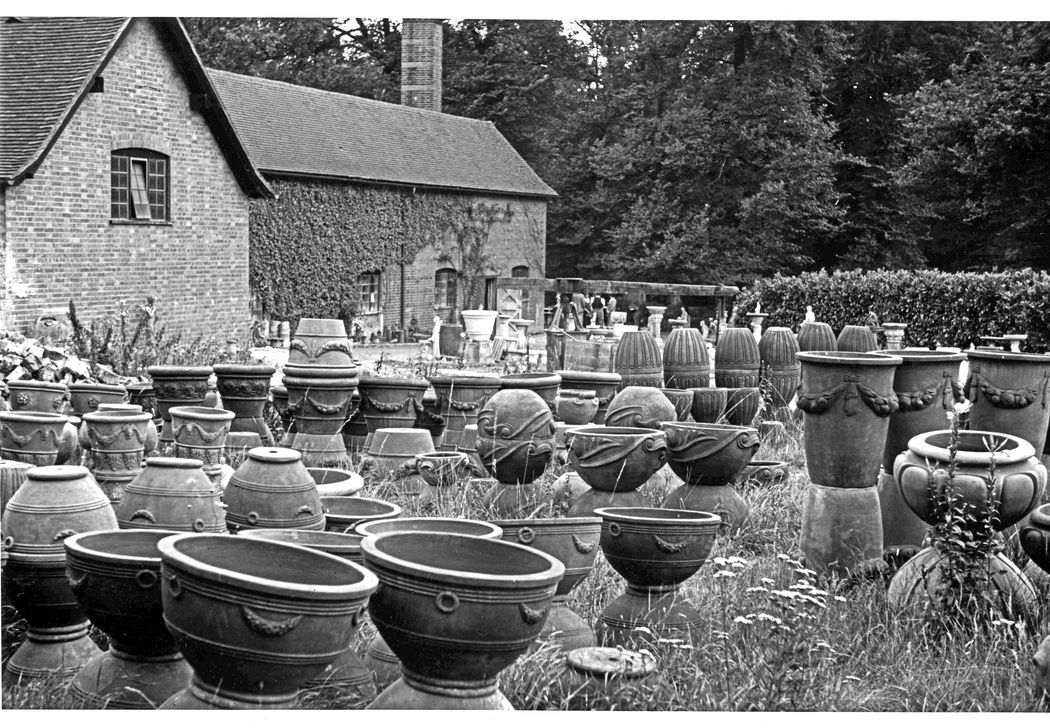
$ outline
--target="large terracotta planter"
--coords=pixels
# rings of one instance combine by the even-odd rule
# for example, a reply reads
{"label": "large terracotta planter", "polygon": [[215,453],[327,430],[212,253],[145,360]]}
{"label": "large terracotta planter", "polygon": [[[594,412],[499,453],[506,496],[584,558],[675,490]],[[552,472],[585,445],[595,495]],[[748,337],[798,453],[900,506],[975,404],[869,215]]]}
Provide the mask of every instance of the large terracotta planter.
{"label": "large terracotta planter", "polygon": [[539,395],[548,406],[553,414],[555,410],[555,400],[562,382],[561,377],[554,373],[547,373],[525,372],[527,373],[500,375],[500,390],[523,389],[532,391]]}
{"label": "large terracotta planter", "polygon": [[443,449],[455,450],[462,440],[464,428],[470,425],[476,425],[478,414],[489,398],[501,389],[499,377],[458,375],[453,375],[437,375],[431,378],[430,382],[437,396],[437,411],[445,422],[445,431],[442,443]]}
{"label": "large terracotta planter", "polygon": [[667,448],[664,434],[660,430],[641,428],[588,426],[568,430],[569,461],[578,474],[591,488],[578,496],[569,511],[571,517],[593,516],[595,509],[606,506],[630,506],[647,504],[646,498],[635,491],[667,462]]}
{"label": "large terracotta planter", "polygon": [[601,425],[605,423],[605,417],[609,405],[621,386],[622,378],[620,374],[612,372],[600,372],[561,370],[556,372],[562,379],[562,389],[572,389],[595,390],[598,400],[598,410],[592,420],[593,424]]}
{"label": "large terracotta planter", "polygon": [[423,379],[397,378],[384,378],[367,376],[361,378],[358,388],[361,398],[361,409],[367,422],[369,434],[374,437],[374,433],[380,428],[411,428],[415,426],[423,406],[423,398],[429,383]]}
{"label": "large terracotta planter", "polygon": [[840,332],[836,342],[836,351],[843,352],[863,353],[875,351],[879,349],[877,338],[869,327],[857,325],[846,325]]}
{"label": "large terracotta planter", "polygon": [[145,467],[125,489],[123,497],[115,509],[120,529],[156,529],[170,531],[187,531],[199,533],[227,533],[225,514],[220,493],[204,472],[200,460],[164,457],[151,457],[146,460]]}
{"label": "large terracotta planter", "polygon": [[187,366],[150,366],[147,370],[151,378],[157,411],[163,422],[160,438],[161,448],[171,448],[174,438],[169,411],[172,406],[202,406],[209,389],[209,380],[214,370],[209,366],[197,367]]}
{"label": "large terracotta planter", "polygon": [[[600,545],[607,561],[628,583],[627,592],[604,607],[598,625],[598,639],[602,644],[626,647],[638,642],[650,642],[661,638],[691,641],[702,620],[696,608],[677,594],[677,587],[696,573],[710,555],[720,523],[719,517],[709,513],[685,510],[646,508],[611,508],[600,508],[595,514],[602,518]],[[650,637],[646,638],[639,628],[648,630]]]}
{"label": "large terracotta planter", "polygon": [[969,363],[969,375],[965,387],[968,398],[973,402],[969,415],[969,428],[1008,434],[1029,441],[1039,454],[1044,451],[1050,419],[1050,356],[978,349],[966,352]]}
{"label": "large terracotta planter", "polygon": [[343,322],[338,319],[324,319],[302,318],[297,325],[294,336],[289,342],[289,364],[328,369],[338,369],[353,366],[352,351]]}
{"label": "large terracotta planter", "polygon": [[289,544],[225,536],[205,536],[185,534],[164,539],[157,545],[161,553],[163,613],[166,626],[195,672],[189,687],[160,706],[171,709],[204,708],[285,708],[293,705],[297,691],[310,679],[320,675],[349,644],[377,582],[373,574],[344,559]]}
{"label": "large terracotta planter", "polygon": [[697,328],[676,328],[671,330],[665,342],[663,350],[663,364],[664,386],[669,388],[684,389],[710,386],[710,366],[706,344]]}
{"label": "large terracotta planter", "polygon": [[299,452],[287,448],[263,447],[249,451],[248,457],[231,477],[224,493],[227,527],[232,534],[242,529],[265,528],[286,528],[312,530],[324,530],[325,517],[315,481],[303,463]]}
{"label": "large terracotta planter", "polygon": [[598,411],[599,403],[596,391],[592,390],[579,390],[562,388],[558,392],[555,402],[555,412],[559,421],[568,425],[577,426],[591,423]]}
{"label": "large terracotta planter", "polygon": [[1050,575],[1050,503],[1040,507],[1033,511],[1027,525],[1020,530],[1020,541],[1025,551],[1035,564]]}
{"label": "large terracotta planter", "polygon": [[672,403],[675,411],[675,419],[680,422],[689,421],[693,402],[693,394],[692,390],[685,389],[663,388],[659,391]]}
{"label": "large terracotta planter", "polygon": [[761,376],[769,382],[773,408],[786,408],[795,395],[800,378],[801,367],[797,358],[799,346],[792,331],[785,327],[771,327],[763,332],[759,345],[759,349],[762,366]]}
{"label": "large terracotta planter", "polygon": [[479,309],[477,310],[465,310],[461,312],[467,338],[472,341],[487,341],[492,337],[495,323],[499,312]]}
{"label": "large terracotta planter", "polygon": [[289,433],[293,420],[293,414],[288,406],[288,389],[282,385],[277,386],[272,386],[269,391],[272,404],[280,419],[285,432]]}
{"label": "large terracotta planter", "polygon": [[675,406],[661,389],[645,386],[626,386],[612,400],[606,413],[604,425],[611,427],[628,427],[652,429],[659,428],[659,422],[677,420],[677,412]]}
{"label": "large terracotta planter", "polygon": [[833,330],[829,324],[821,322],[804,322],[801,326],[797,338],[799,352],[810,351],[837,351],[837,340]]}
{"label": "large terracotta planter", "polygon": [[832,573],[844,578],[860,575],[882,560],[884,548],[879,497],[876,486],[845,488],[810,483],[805,489],[803,495],[800,547],[804,554],[806,567],[822,574]]}
{"label": "large terracotta planter", "polygon": [[509,707],[498,687],[498,674],[528,650],[540,632],[565,568],[559,561],[535,549],[481,538],[433,533],[395,533],[365,539],[362,543],[366,566],[377,574],[382,586],[369,601],[369,615],[383,637],[401,660],[404,676],[380,694],[370,709],[440,708],[451,709]]}
{"label": "large terracotta planter", "polygon": [[616,349],[613,364],[614,370],[622,376],[621,389],[630,386],[642,386],[659,388],[664,385],[662,356],[656,340],[648,330],[625,332]]}
{"label": "large terracotta planter", "polygon": [[204,465],[204,471],[216,484],[221,479],[223,458],[231,423],[235,416],[231,411],[208,407],[179,407],[171,407],[168,412],[171,417],[176,457],[196,459],[201,460]]}
{"label": "large terracotta planter", "polygon": [[90,450],[90,469],[98,484],[114,504],[119,503],[126,488],[142,470],[145,448],[151,430],[156,431],[149,413],[131,413],[107,411],[87,412],[84,416]]}
{"label": "large terracotta planter", "polygon": [[20,412],[28,412],[68,414],[70,400],[70,392],[66,384],[28,380],[13,380],[6,382],[9,393],[9,402],[11,411]]}
{"label": "large terracotta planter", "polygon": [[489,399],[479,415],[477,449],[481,461],[500,484],[489,490],[484,499],[484,504],[500,517],[516,517],[522,510],[533,508],[538,493],[531,485],[544,471],[554,454],[554,422],[549,406],[537,393],[526,389],[502,390]]}
{"label": "large terracotta planter", "polygon": [[327,496],[322,498],[322,504],[326,519],[325,531],[341,533],[352,533],[357,524],[365,521],[396,518],[401,514],[402,510],[400,506],[383,500],[353,496],[341,497]]}
{"label": "large terracotta planter", "polygon": [[41,412],[0,412],[0,457],[27,463],[36,466],[44,466],[55,465],[59,457],[60,444],[68,418],[61,414]]}
{"label": "large terracotta planter", "polygon": [[276,367],[268,365],[247,365],[217,364],[213,366],[217,379],[217,388],[222,400],[223,408],[234,413],[234,418],[230,425],[230,432],[250,432],[258,434],[263,446],[275,444],[271,433],[265,419],[265,407],[270,391],[270,383]]}
{"label": "large terracotta planter", "polygon": [[338,467],[346,462],[347,457],[341,431],[345,424],[352,395],[358,384],[355,368],[330,369],[340,374],[327,375],[324,369],[303,367],[296,369],[286,366],[283,382],[288,392],[288,406],[294,417],[294,433],[289,446],[302,452],[304,463],[312,467],[332,465]]}
{"label": "large terracotta planter", "polygon": [[715,386],[729,388],[758,387],[760,383],[760,373],[761,359],[758,345],[751,331],[743,327],[730,327],[723,332],[716,346],[715,357]]}
{"label": "large terracotta planter", "polygon": [[156,395],[151,382],[131,382],[125,386],[129,396],[128,403],[141,406],[142,410],[151,414],[158,425],[162,422],[159,413],[159,408],[156,401]]}
{"label": "large terracotta planter", "polygon": [[70,398],[70,408],[73,414],[82,417],[85,413],[97,411],[100,404],[118,404],[127,403],[129,399],[129,392],[122,386],[101,384],[97,383],[73,383],[68,386]]}
{"label": "large terracotta planter", "polygon": [[88,708],[153,709],[186,686],[193,672],[179,652],[163,621],[161,591],[161,562],[157,542],[173,534],[169,531],[147,530],[127,531],[113,530],[77,534],[64,540],[69,583],[84,614],[109,637],[110,649],[94,658],[77,673],[70,687],[70,693]]}
{"label": "large terracotta planter", "polygon": [[98,487],[85,467],[61,465],[33,468],[27,472],[25,481],[8,503],[0,527],[6,540],[8,560],[2,574],[4,594],[27,622],[26,640],[8,660],[5,671],[5,684],[24,679],[37,679],[53,675],[72,676],[100,651],[88,637],[88,622],[80,608],[66,576],[66,558],[62,540],[75,533],[117,529],[117,522],[110,501]]}
{"label": "large terracotta planter", "polygon": [[715,387],[713,388],[695,388],[690,390],[693,394],[693,403],[691,411],[693,418],[696,422],[711,423],[725,422],[725,416],[728,405],[728,395],[729,389],[724,387]]}
{"label": "large terracotta planter", "polygon": [[744,387],[740,388],[727,388],[727,403],[725,417],[730,424],[738,426],[751,426],[757,416],[762,404],[761,391],[756,387]]}

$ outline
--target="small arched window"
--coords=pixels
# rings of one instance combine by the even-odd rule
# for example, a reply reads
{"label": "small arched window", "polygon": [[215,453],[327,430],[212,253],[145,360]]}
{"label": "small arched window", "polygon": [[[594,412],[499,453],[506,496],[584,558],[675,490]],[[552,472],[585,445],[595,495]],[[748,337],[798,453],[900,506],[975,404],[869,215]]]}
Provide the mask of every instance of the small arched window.
{"label": "small arched window", "polygon": [[456,298],[456,269],[445,268],[435,271],[435,307],[440,308],[451,308],[455,306]]}
{"label": "small arched window", "polygon": [[169,158],[164,154],[144,148],[123,148],[111,152],[111,218],[115,220],[156,221],[167,221],[170,215],[169,180]]}
{"label": "small arched window", "polygon": [[511,272],[511,276],[515,278],[525,278],[529,277],[529,267],[523,265],[513,267]]}

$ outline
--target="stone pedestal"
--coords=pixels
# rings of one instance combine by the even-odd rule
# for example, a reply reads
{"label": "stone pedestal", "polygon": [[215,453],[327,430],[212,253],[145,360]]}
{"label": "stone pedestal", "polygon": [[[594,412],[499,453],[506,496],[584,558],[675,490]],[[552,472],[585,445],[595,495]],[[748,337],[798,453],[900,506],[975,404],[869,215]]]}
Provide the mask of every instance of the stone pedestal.
{"label": "stone pedestal", "polygon": [[667,307],[665,306],[646,306],[649,313],[648,326],[649,330],[655,339],[660,340],[661,338],[660,329],[662,320]]}
{"label": "stone pedestal", "polygon": [[903,340],[904,334],[907,324],[901,323],[883,323],[883,329],[886,339],[886,350],[901,350],[903,347]]}
{"label": "stone pedestal", "polygon": [[882,558],[883,545],[881,512],[877,487],[849,488],[828,487],[814,483],[807,487],[804,497],[800,543],[801,549],[805,555],[807,567],[820,573],[832,572],[842,576],[859,571],[865,562]]}
{"label": "stone pedestal", "polygon": [[921,546],[926,536],[929,527],[908,507],[892,474],[881,470],[878,482],[878,492],[882,522],[883,541],[884,547],[888,549],[901,546]]}

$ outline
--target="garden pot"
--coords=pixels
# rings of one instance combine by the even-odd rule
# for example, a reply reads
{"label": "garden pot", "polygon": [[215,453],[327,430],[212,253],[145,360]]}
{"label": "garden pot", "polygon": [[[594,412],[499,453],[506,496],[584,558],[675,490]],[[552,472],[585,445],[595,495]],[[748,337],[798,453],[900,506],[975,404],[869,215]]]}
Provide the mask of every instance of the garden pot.
{"label": "garden pot", "polygon": [[234,413],[234,419],[230,424],[230,430],[240,432],[253,432],[260,436],[261,445],[275,445],[274,440],[265,419],[265,408],[275,367],[268,365],[247,365],[217,364],[213,366],[217,379],[217,389],[222,398],[223,408]]}
{"label": "garden pot", "polygon": [[456,448],[456,452],[461,452],[467,455],[471,474],[475,478],[488,478],[488,472],[481,460],[477,452],[477,434],[478,428],[476,424],[466,426],[459,444]]}
{"label": "garden pot", "polygon": [[424,394],[422,401],[422,408],[413,427],[426,430],[431,436],[435,450],[443,447],[443,437],[446,427],[445,421],[438,410],[438,402],[436,393],[428,389]]}
{"label": "garden pot", "polygon": [[1020,530],[1020,541],[1025,551],[1034,563],[1045,572],[1050,573],[1050,503],[1039,507],[1033,511],[1027,525]]}
{"label": "garden pot", "polygon": [[341,430],[344,448],[348,456],[354,457],[366,451],[366,444],[368,440],[368,427],[363,413],[360,409],[360,395],[356,392],[351,396],[350,413]]}
{"label": "garden pot", "polygon": [[84,383],[75,383],[68,385],[70,400],[70,408],[73,414],[81,417],[86,413],[96,411],[101,403],[113,404],[120,404],[127,403],[129,399],[128,391],[122,386],[86,382]]}
{"label": "garden pot", "polygon": [[269,391],[271,400],[281,422],[285,432],[289,432],[293,419],[293,414],[288,406],[288,389],[282,385],[270,387]]}
{"label": "garden pot", "polygon": [[308,366],[313,368],[338,369],[353,366],[352,351],[343,322],[338,319],[324,319],[302,318],[297,325],[294,336],[288,343],[289,356],[288,362],[293,365]]}
{"label": "garden pot", "polygon": [[801,366],[797,357],[799,346],[792,331],[785,327],[771,327],[764,331],[759,344],[762,378],[769,382],[771,403],[775,409],[786,408],[796,394],[801,372]]}
{"label": "garden pot", "polygon": [[645,386],[626,386],[612,400],[606,413],[604,425],[610,427],[627,427],[651,429],[659,428],[659,422],[676,420],[677,414],[675,406],[661,389]]}
{"label": "garden pot", "polygon": [[427,708],[432,709],[501,708],[510,706],[498,687],[498,674],[528,650],[542,629],[559,581],[564,576],[564,566],[557,560],[537,550],[514,544],[474,537],[429,533],[393,533],[363,540],[366,567],[375,572],[382,586],[369,602],[369,614],[382,636],[402,662],[403,677],[381,693],[369,709]]}
{"label": "garden pot", "polygon": [[150,414],[144,413],[131,413],[107,411],[87,412],[84,417],[90,449],[89,462],[92,473],[98,485],[114,504],[120,502],[127,487],[142,470],[146,442],[152,429],[156,433]]}
{"label": "garden pot", "polygon": [[462,325],[458,324],[442,323],[439,332],[439,355],[449,357],[459,357],[462,353],[464,334],[464,329]]}
{"label": "garden pot", "polygon": [[837,339],[830,325],[822,322],[804,322],[800,328],[797,339],[799,352],[812,351],[837,351]]}
{"label": "garden pot", "polygon": [[36,466],[46,466],[55,465],[58,459],[60,445],[68,419],[65,415],[55,413],[18,411],[4,412],[0,411],[0,457],[27,463]]}
{"label": "garden pot", "polygon": [[746,387],[742,388],[727,388],[727,404],[725,416],[729,424],[740,426],[752,426],[762,404],[761,391],[757,388]]}
{"label": "garden pot", "polygon": [[147,370],[151,378],[157,411],[163,422],[159,440],[161,448],[172,449],[174,438],[169,410],[171,406],[202,406],[209,389],[209,379],[214,372],[211,366],[198,367],[188,366],[150,366]]}
{"label": "garden pot", "polygon": [[467,338],[472,341],[488,341],[493,335],[494,327],[498,314],[496,311],[484,310],[479,309],[477,310],[466,310],[461,312],[461,316],[464,323],[465,331]]}
{"label": "garden pot", "polygon": [[693,400],[691,412],[694,420],[699,423],[716,423],[725,422],[725,416],[728,405],[728,388],[720,387],[712,388],[694,388],[690,390],[693,395]]}
{"label": "garden pot", "polygon": [[221,470],[227,437],[231,423],[235,417],[234,413],[227,410],[207,407],[180,407],[170,407],[169,412],[172,423],[176,457],[202,460],[204,472],[217,484],[221,478]]}
{"label": "garden pot", "polygon": [[760,372],[761,360],[758,345],[752,332],[745,327],[729,327],[721,335],[715,349],[715,386],[729,388],[758,387],[760,383]]}
{"label": "garden pot", "polygon": [[675,419],[680,422],[684,422],[689,421],[693,402],[693,391],[686,389],[663,388],[659,391],[672,403],[675,411]]}
{"label": "garden pot", "polygon": [[554,421],[549,406],[537,393],[526,389],[506,389],[493,395],[479,413],[477,449],[482,462],[499,482],[511,484],[530,484],[544,472],[553,454]]}
{"label": "garden pot", "polygon": [[[155,454],[159,441],[159,432],[157,428],[158,421],[154,418],[151,422],[151,426],[146,428],[146,439],[144,443],[144,455],[148,457]],[[96,411],[103,412],[141,413],[145,411],[142,406],[137,404],[107,403],[103,402],[99,404]],[[86,452],[90,449],[90,441],[88,437],[86,424],[83,420],[79,431],[81,448]]]}
{"label": "garden pot", "polygon": [[363,376],[358,386],[361,399],[361,410],[365,417],[370,435],[382,428],[414,428],[422,409],[423,396],[429,384],[423,379],[395,378],[384,378]]}
{"label": "garden pot", "polygon": [[222,534],[227,532],[226,517],[220,493],[202,469],[203,464],[200,460],[165,457],[151,457],[146,459],[145,467],[126,488],[122,499],[115,509],[120,528],[193,532]]}
{"label": "garden pot", "polygon": [[226,508],[226,526],[232,534],[244,529],[267,528],[285,528],[311,530],[324,530],[325,517],[315,481],[303,463],[299,452],[288,448],[264,447],[249,451],[248,457],[231,477],[224,493]]}
{"label": "garden pot", "polygon": [[595,390],[598,400],[598,410],[590,422],[599,425],[604,424],[608,406],[620,388],[622,381],[621,375],[613,372],[560,370],[556,372],[562,379],[562,388],[570,389]]}
{"label": "garden pot", "polygon": [[966,352],[970,370],[964,390],[972,403],[969,415],[969,428],[1008,434],[1030,442],[1038,454],[1044,451],[1050,419],[1050,356],[978,349]]}
{"label": "garden pot", "polygon": [[462,492],[460,487],[465,485],[471,474],[470,458],[464,453],[456,452],[432,452],[417,455],[414,460],[404,466],[408,470],[417,472],[424,484],[419,493],[418,502],[420,506],[429,503],[441,504]]}
{"label": "garden pot", "polygon": [[453,374],[454,375],[435,375],[429,379],[437,397],[437,411],[445,422],[445,431],[442,443],[443,450],[455,450],[462,440],[464,429],[469,425],[476,425],[478,414],[490,397],[500,390],[500,379],[493,376],[473,376]]}
{"label": "garden pot", "polygon": [[[677,594],[677,587],[696,573],[710,555],[720,523],[719,517],[710,513],[686,510],[647,508],[614,508],[600,508],[596,513],[602,520],[600,544],[607,561],[628,583],[627,592],[609,603],[602,611],[597,630],[598,642],[608,646],[628,647],[639,640],[654,642],[659,639],[681,639],[690,644],[702,621],[701,615],[691,604]],[[639,632],[639,627],[650,631],[648,639]]]}
{"label": "garden pot", "polygon": [[348,470],[332,468],[307,468],[316,485],[320,497],[333,496],[350,496],[360,491],[364,485],[363,478],[358,474]]}
{"label": "garden pot", "polygon": [[695,328],[675,328],[668,334],[663,349],[663,364],[664,386],[668,388],[687,389],[698,387],[706,387],[710,385],[710,366],[706,344],[703,339],[699,330]]}
{"label": "garden pot", "polygon": [[555,410],[555,402],[562,380],[558,374],[528,372],[524,373],[500,375],[500,391],[520,389],[533,391],[542,398],[553,414]]}
{"label": "garden pot", "polygon": [[[909,442],[907,451],[900,454],[894,462],[894,475],[907,506],[924,522],[934,526],[939,520],[937,501],[945,497],[946,489],[951,486],[957,508],[964,508],[976,527],[982,527],[990,517],[995,530],[1004,530],[1018,522],[1041,503],[1047,480],[1047,470],[1035,456],[1035,450],[1030,444],[1018,438],[998,433],[970,430],[959,431],[954,485],[950,486],[948,472],[951,430],[938,430],[917,435]],[[989,469],[994,457],[995,480],[990,482]],[[998,448],[994,454],[988,450]]]}
{"label": "garden pot", "polygon": [[416,456],[434,451],[433,440],[427,431],[414,428],[383,428],[375,432],[369,446],[367,454],[358,466],[365,479],[374,480],[392,479],[402,495],[415,497],[423,486],[423,480],[413,467]]}
{"label": "garden pot", "polygon": [[613,363],[614,370],[622,376],[620,389],[630,386],[642,386],[658,388],[664,385],[662,356],[656,340],[649,331],[624,332],[617,347]]}
{"label": "garden pot", "polygon": [[83,612],[109,639],[109,651],[96,656],[77,673],[70,687],[70,693],[87,708],[153,709],[186,686],[192,672],[164,625],[161,594],[161,562],[157,542],[174,534],[170,531],[148,530],[125,531],[115,530],[77,534],[64,540],[68,581]]}
{"label": "garden pot", "polygon": [[599,403],[596,391],[592,390],[563,389],[559,390],[558,394],[555,400],[555,412],[560,422],[571,426],[588,425],[597,413],[599,407]]}
{"label": "garden pot", "polygon": [[[341,466],[347,461],[347,455],[341,432],[346,421],[351,398],[358,381],[353,375],[340,377],[312,376],[292,376],[285,374],[283,381],[289,396],[289,408],[294,418],[294,433],[289,446],[303,453],[303,462],[310,467]],[[313,370],[315,374],[322,370]]]}
{"label": "garden pot", "polygon": [[843,488],[825,486],[812,483],[807,485],[804,494],[800,540],[800,547],[804,554],[806,567],[820,574],[833,573],[843,577],[866,571],[868,564],[882,559],[883,547],[880,505],[876,486]]}
{"label": "garden pot", "polygon": [[577,518],[564,518],[496,520],[491,523],[503,530],[502,540],[535,548],[555,558],[565,566],[565,573],[557,588],[551,608],[538,639],[542,642],[549,640],[565,651],[597,645],[597,637],[588,623],[568,606],[569,593],[592,571],[598,551],[598,544],[602,520],[597,517]]}
{"label": "garden pot", "polygon": [[189,687],[166,701],[162,708],[285,708],[293,706],[297,691],[309,680],[322,674],[349,644],[378,581],[370,572],[346,560],[297,545],[243,538],[184,534],[163,539],[158,545],[162,560],[162,590],[164,622],[195,673]]}
{"label": "garden pot", "polygon": [[592,516],[595,509],[608,506],[624,506],[643,505],[647,503],[646,497],[635,491],[667,462],[667,448],[664,434],[660,430],[641,428],[587,426],[568,430],[569,460],[576,472],[591,488],[576,498],[568,513],[570,517]]}
{"label": "garden pot", "polygon": [[223,467],[234,469],[240,465],[247,456],[247,452],[252,449],[263,446],[262,440],[257,432],[243,432],[231,431],[227,435],[223,453]]}
{"label": "garden pot", "polygon": [[752,483],[760,486],[781,485],[786,483],[790,468],[788,462],[769,460],[752,460],[744,469],[739,479],[740,483]]}
{"label": "garden pot", "polygon": [[874,333],[868,326],[852,325],[846,325],[840,332],[836,342],[836,349],[840,352],[865,353],[879,350],[877,338]]}
{"label": "garden pot", "polygon": [[159,424],[160,420],[159,409],[156,399],[156,394],[150,382],[133,382],[125,385],[129,397],[128,403],[134,405],[139,405],[143,411],[148,412],[153,416],[155,421]]}
{"label": "garden pot", "polygon": [[353,533],[356,525],[361,522],[375,520],[397,518],[402,512],[401,507],[393,503],[376,499],[360,497],[339,497],[327,496],[322,498],[322,504],[326,519],[325,531],[341,533]]}
{"label": "garden pot", "polygon": [[66,576],[66,556],[62,541],[68,536],[88,531],[117,529],[117,521],[110,502],[85,467],[63,465],[32,468],[27,472],[25,481],[8,503],[0,525],[7,547],[8,562],[2,572],[3,592],[27,623],[26,639],[6,663],[4,681],[6,686],[15,681],[37,679],[56,674],[71,677],[100,652],[88,636],[88,622],[80,608]]}
{"label": "garden pot", "polygon": [[802,363],[802,378],[797,401],[799,409],[805,413],[805,446],[807,466],[811,481],[820,485],[847,488],[873,487],[876,482],[884,451],[890,416],[899,409],[899,403],[892,386],[895,369],[902,361],[901,357],[878,353],[803,352],[797,356]]}
{"label": "garden pot", "polygon": [[9,404],[12,412],[27,412],[65,414],[69,413],[70,393],[69,389],[65,384],[30,380],[15,380],[6,382],[9,393]]}

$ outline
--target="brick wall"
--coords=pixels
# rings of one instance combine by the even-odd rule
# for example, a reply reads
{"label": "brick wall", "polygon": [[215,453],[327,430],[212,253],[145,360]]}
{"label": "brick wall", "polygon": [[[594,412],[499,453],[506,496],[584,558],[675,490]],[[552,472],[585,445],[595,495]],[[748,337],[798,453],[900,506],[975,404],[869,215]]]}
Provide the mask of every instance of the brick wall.
{"label": "brick wall", "polygon": [[[136,21],[103,72],[105,92],[88,95],[32,179],[6,191],[6,284],[4,306],[8,327],[25,330],[43,310],[65,309],[71,297],[83,322],[113,312],[119,299],[135,304],[155,295],[160,325],[194,334],[225,336],[249,320],[248,257],[248,198],[240,188],[203,117],[189,108],[189,95],[176,66],[149,21]],[[114,224],[110,222],[110,150],[141,144],[170,155],[170,225]]]}

